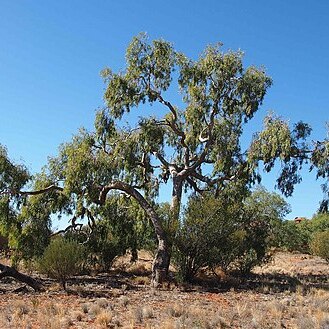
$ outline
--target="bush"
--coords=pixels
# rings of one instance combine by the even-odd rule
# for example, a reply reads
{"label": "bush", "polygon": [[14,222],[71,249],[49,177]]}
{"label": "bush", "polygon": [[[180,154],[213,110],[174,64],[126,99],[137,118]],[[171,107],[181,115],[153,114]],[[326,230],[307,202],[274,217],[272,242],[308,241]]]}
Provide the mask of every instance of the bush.
{"label": "bush", "polygon": [[229,268],[239,269],[242,274],[248,274],[254,266],[259,265],[268,259],[268,251],[275,243],[275,230],[281,225],[283,216],[290,210],[287,204],[277,193],[269,193],[263,188],[258,188],[246,198],[247,193],[236,193],[242,189],[233,187],[227,192],[223,193],[217,198],[210,194],[199,197],[191,197],[175,237],[173,259],[178,270],[179,278],[185,281],[191,281],[202,267],[213,269],[219,266],[225,271]]}
{"label": "bush", "polygon": [[310,247],[311,251],[313,254],[322,258],[329,262],[329,230],[325,230],[327,231],[319,232],[315,233],[312,238],[310,243]]}
{"label": "bush", "polygon": [[229,263],[236,258],[236,253],[238,250],[235,246],[236,238],[235,240],[234,233],[239,225],[239,206],[238,202],[234,203],[227,202],[224,198],[216,199],[210,195],[201,197],[192,197],[189,201],[182,220],[175,237],[173,259],[178,271],[178,276],[181,281],[191,281],[197,273],[203,267],[208,267],[213,268],[219,265],[226,268]]}
{"label": "bush", "polygon": [[310,225],[309,220],[305,220],[300,223],[297,223],[293,220],[287,220],[282,222],[281,226],[277,232],[277,247],[289,251],[298,251],[304,253],[309,253],[309,242],[311,235]]}
{"label": "bush", "polygon": [[48,246],[45,250],[43,256],[39,260],[39,271],[46,274],[50,277],[56,279],[60,281],[62,285],[64,290],[66,289],[66,282],[69,277],[80,272],[81,270],[85,253],[85,249],[82,245],[75,241],[71,240],[67,240],[61,237],[58,237],[50,242]]}
{"label": "bush", "polygon": [[115,258],[125,254],[130,248],[132,255],[132,260],[137,260],[137,251],[145,246],[145,242],[151,231],[153,235],[153,229],[145,218],[144,211],[139,207],[137,203],[122,196],[114,194],[108,197],[105,204],[97,210],[99,212],[94,215],[96,219],[92,230],[89,235],[88,240],[85,244],[88,250],[87,262],[90,268],[97,271],[109,271]]}
{"label": "bush", "polygon": [[310,245],[311,245],[312,241],[314,235],[319,232],[323,232],[329,230],[329,214],[325,213],[325,214],[318,213],[320,214],[315,214],[311,220],[306,219],[298,223],[292,220],[288,220],[283,222],[279,228],[276,233],[277,242],[277,246],[290,251],[298,251],[304,253],[308,253],[312,252]]}

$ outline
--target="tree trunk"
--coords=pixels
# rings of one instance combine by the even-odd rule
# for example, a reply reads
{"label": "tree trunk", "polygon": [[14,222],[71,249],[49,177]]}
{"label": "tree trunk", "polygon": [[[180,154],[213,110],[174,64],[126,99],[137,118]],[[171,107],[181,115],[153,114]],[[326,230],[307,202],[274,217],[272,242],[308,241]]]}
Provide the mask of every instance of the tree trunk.
{"label": "tree trunk", "polygon": [[0,265],[0,280],[4,277],[12,277],[17,280],[26,284],[31,287],[36,291],[40,291],[44,290],[42,283],[31,277],[19,272],[15,269],[11,267],[1,264]]}
{"label": "tree trunk", "polygon": [[175,174],[173,176],[173,183],[172,202],[170,210],[170,219],[171,223],[170,223],[168,232],[165,232],[161,226],[155,223],[160,223],[160,219],[153,209],[149,214],[153,224],[154,225],[158,240],[158,249],[153,263],[152,274],[152,286],[156,287],[160,284],[166,280],[168,275],[172,248],[173,242],[173,238],[177,230],[178,226],[180,210],[181,206],[182,188],[182,179]]}
{"label": "tree trunk", "polygon": [[153,287],[157,287],[166,280],[168,276],[170,257],[170,252],[167,239],[167,235],[162,226],[161,221],[158,215],[155,211],[151,204],[148,203],[145,199],[138,191],[134,190],[134,196],[139,203],[147,214],[151,220],[157,237],[158,243],[158,248],[153,262],[152,271],[152,279],[151,284]]}
{"label": "tree trunk", "polygon": [[175,225],[177,221],[178,223],[180,211],[181,206],[182,190],[183,183],[182,178],[176,175],[173,175],[173,188],[172,193],[171,212],[171,219]]}
{"label": "tree trunk", "polygon": [[156,288],[157,287],[162,283],[166,281],[168,277],[168,274],[170,262],[170,255],[168,246],[166,242],[166,240],[159,240],[158,249],[155,256],[152,267],[152,278],[151,285]]}
{"label": "tree trunk", "polygon": [[99,200],[100,200],[100,203],[104,203],[107,194],[109,190],[115,189],[123,191],[135,198],[140,205],[149,217],[153,225],[158,242],[158,249],[155,256],[153,263],[152,270],[152,279],[151,284],[153,287],[157,287],[163,282],[167,279],[169,267],[170,257],[169,247],[167,239],[167,235],[163,228],[161,224],[161,220],[151,204],[147,201],[141,193],[134,188],[128,184],[120,181],[116,181],[109,185],[105,186],[101,192]]}
{"label": "tree trunk", "polygon": [[[153,263],[152,274],[152,286],[156,287],[160,284],[166,280],[169,270],[174,235],[175,235],[178,228],[179,216],[181,204],[182,188],[182,180],[175,176],[173,179],[173,183],[172,202],[170,210],[170,221],[169,226],[167,232],[164,232],[163,229],[156,231],[158,240],[158,249]],[[160,221],[157,215],[155,216],[157,217],[156,221]],[[153,224],[155,222],[152,220]]]}

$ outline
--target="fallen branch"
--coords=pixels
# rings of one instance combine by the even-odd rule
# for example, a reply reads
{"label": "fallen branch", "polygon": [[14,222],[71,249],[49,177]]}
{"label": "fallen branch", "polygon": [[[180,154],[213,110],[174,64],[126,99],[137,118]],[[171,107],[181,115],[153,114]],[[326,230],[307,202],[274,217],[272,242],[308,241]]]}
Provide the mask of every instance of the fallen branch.
{"label": "fallen branch", "polygon": [[11,277],[17,280],[26,284],[31,287],[36,291],[43,291],[44,289],[42,283],[35,279],[29,276],[22,273],[11,267],[4,265],[0,263],[0,279],[4,278],[5,277]]}

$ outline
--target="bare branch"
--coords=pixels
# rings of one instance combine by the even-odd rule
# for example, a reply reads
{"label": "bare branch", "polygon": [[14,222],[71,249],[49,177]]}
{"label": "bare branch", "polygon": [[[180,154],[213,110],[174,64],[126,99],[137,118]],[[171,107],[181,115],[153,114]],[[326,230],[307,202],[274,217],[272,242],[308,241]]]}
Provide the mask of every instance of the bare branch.
{"label": "bare branch", "polygon": [[153,152],[153,154],[162,164],[164,166],[169,169],[170,167],[174,167],[177,171],[178,169],[178,168],[176,164],[168,162],[159,152]]}
{"label": "bare branch", "polygon": [[70,230],[81,231],[83,226],[83,224],[81,223],[76,223],[72,224],[68,226],[64,229],[57,231],[51,234],[51,236],[56,236],[60,234],[64,234],[70,231]]}
{"label": "bare branch", "polygon": [[197,184],[192,178],[188,177],[186,179],[189,184],[194,190],[196,192],[200,194],[204,193],[207,190],[201,189],[199,188]]}
{"label": "bare branch", "polygon": [[168,101],[164,100],[161,94],[157,92],[153,92],[157,94],[156,95],[160,103],[165,105],[171,112],[173,116],[173,121],[176,123],[178,119],[178,117],[177,112],[173,105]]}
{"label": "bare branch", "polygon": [[47,193],[54,190],[63,191],[63,188],[53,184],[43,189],[32,191],[19,191],[18,193],[22,195],[37,195],[45,193]]}

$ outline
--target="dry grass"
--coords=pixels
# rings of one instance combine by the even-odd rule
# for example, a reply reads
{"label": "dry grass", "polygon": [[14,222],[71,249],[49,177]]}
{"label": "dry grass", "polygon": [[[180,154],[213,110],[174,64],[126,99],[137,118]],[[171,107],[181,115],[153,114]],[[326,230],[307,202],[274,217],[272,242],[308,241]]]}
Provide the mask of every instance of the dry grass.
{"label": "dry grass", "polygon": [[[69,294],[53,289],[41,294],[32,293],[20,294],[7,292],[0,295],[0,328],[48,329],[117,328],[163,328],[167,329],[194,328],[208,329],[217,328],[247,329],[278,328],[301,329],[322,329],[329,328],[329,290],[322,288],[326,273],[329,278],[329,267],[317,258],[313,259],[309,256],[295,254],[291,255],[281,253],[272,263],[265,266],[262,273],[268,274],[279,273],[285,280],[286,276],[299,278],[293,287],[281,282],[277,283],[273,278],[265,280],[258,285],[247,288],[235,284],[232,288],[212,290],[204,287],[189,286],[187,290],[176,286],[172,289],[168,286],[156,291],[137,281],[145,276],[130,277],[112,287],[105,284],[81,285]],[[143,272],[146,267],[136,264],[136,268]],[[318,285],[317,278],[314,274],[323,276]],[[94,292],[84,297],[83,292]],[[301,275],[306,276],[304,281],[300,279]],[[313,272],[310,271],[313,260]],[[263,269],[256,269],[259,274]],[[278,290],[278,284],[282,284]]]}
{"label": "dry grass", "polygon": [[[153,295],[146,289],[134,291],[128,291],[127,295],[119,297],[95,298],[87,302],[82,298],[58,294],[53,296],[34,296],[30,299],[28,295],[11,295],[8,301],[2,300],[0,310],[0,328],[38,328],[51,329],[82,328],[203,328],[241,328],[248,329],[265,328],[318,329],[329,328],[329,292],[322,289],[312,289],[307,293],[299,293],[262,294],[251,291],[247,292],[228,291],[220,293],[194,292],[187,293],[183,292],[161,291]],[[40,299],[37,308],[35,301],[36,297]],[[177,301],[173,304],[173,298]]]}

